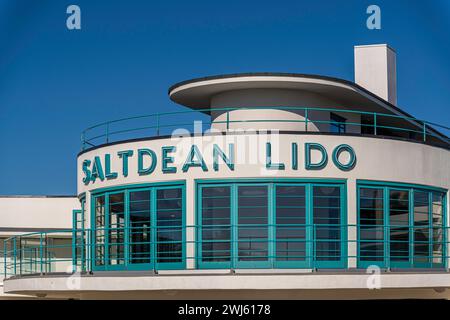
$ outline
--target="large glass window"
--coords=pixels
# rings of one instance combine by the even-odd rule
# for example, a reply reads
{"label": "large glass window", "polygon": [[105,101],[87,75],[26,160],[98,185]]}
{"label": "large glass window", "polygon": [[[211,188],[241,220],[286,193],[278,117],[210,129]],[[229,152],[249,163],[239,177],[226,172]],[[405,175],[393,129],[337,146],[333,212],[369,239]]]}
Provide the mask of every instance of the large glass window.
{"label": "large glass window", "polygon": [[184,186],[156,187],[140,188],[104,193],[94,196],[95,240],[94,260],[96,269],[176,269],[184,267],[184,236],[185,232],[184,223]]}
{"label": "large glass window", "polygon": [[360,192],[359,204],[360,208],[359,215],[359,259],[362,261],[384,261],[384,222],[384,209],[383,194],[384,190],[379,188],[361,188],[359,192]]}
{"label": "large glass window", "polygon": [[157,262],[160,263],[182,262],[183,232],[182,190],[179,188],[167,188],[157,190],[157,206],[156,213],[157,235]]}
{"label": "large glass window", "polygon": [[308,228],[306,218],[306,186],[277,185],[276,189],[276,257],[277,261],[306,261],[308,252],[307,247],[308,246],[307,239]]}
{"label": "large glass window", "polygon": [[343,117],[334,113],[330,113],[330,132],[335,133],[345,133],[346,131],[346,119]]}
{"label": "large glass window", "polygon": [[199,220],[201,224],[200,242],[198,247],[199,255],[199,267],[270,268],[268,267],[291,268],[335,267],[340,268],[346,265],[344,250],[347,244],[343,238],[345,227],[342,223],[345,213],[342,207],[344,202],[343,184],[299,183],[275,183],[267,182],[255,183],[244,183],[214,184],[210,183],[200,184],[198,191],[199,203]]}
{"label": "large glass window", "polygon": [[109,195],[109,225],[108,229],[109,235],[108,239],[109,241],[109,264],[113,265],[125,263],[124,250],[125,229],[124,192],[112,194]]}
{"label": "large glass window", "polygon": [[268,261],[268,186],[238,186],[238,261]]}
{"label": "large glass window", "polygon": [[105,197],[104,195],[98,196],[94,198],[95,232],[95,247],[94,251],[95,259],[95,265],[100,266],[105,264],[105,256],[106,236],[105,231],[106,233],[106,218]]}
{"label": "large glass window", "polygon": [[414,263],[424,263],[428,262],[429,257],[430,243],[430,226],[429,203],[429,193],[427,192],[416,190],[418,191],[414,191],[414,202],[413,215],[414,223],[413,227],[414,241]]}
{"label": "large glass window", "polygon": [[430,196],[432,202],[431,205],[431,223],[432,237],[430,240],[431,265],[435,264],[440,265],[443,263],[443,257],[445,250],[444,228],[444,197],[445,197],[443,193],[433,192]]}
{"label": "large glass window", "polygon": [[129,193],[129,225],[130,259],[130,264],[146,264],[150,263],[151,251],[151,202],[150,198],[151,194],[150,190],[144,190],[142,191],[134,191]]}
{"label": "large glass window", "polygon": [[375,264],[385,267],[400,268],[419,267],[442,267],[444,251],[444,216],[443,212],[445,193],[423,188],[396,186],[361,185],[358,189],[359,197],[359,235],[358,239],[359,255],[359,263],[361,267],[371,264]]}
{"label": "large glass window", "polygon": [[231,240],[231,186],[214,186],[212,187],[206,187],[202,188],[201,210],[201,231],[200,235],[202,239],[201,249],[203,262],[230,262]]}
{"label": "large glass window", "polygon": [[390,253],[391,261],[405,262],[409,260],[409,235],[410,237],[409,228],[409,190],[390,189],[389,192],[389,221],[390,229],[389,227],[390,239]]}
{"label": "large glass window", "polygon": [[337,261],[341,259],[341,194],[340,187],[322,185],[313,187],[313,213],[314,229],[315,259],[319,261]]}
{"label": "large glass window", "polygon": [[85,265],[86,257],[86,244],[85,221],[85,200],[84,196],[81,200],[81,210],[73,210],[72,214],[73,222],[73,231],[72,238],[74,249],[73,256],[73,260],[74,272],[78,269],[85,270],[86,264]]}

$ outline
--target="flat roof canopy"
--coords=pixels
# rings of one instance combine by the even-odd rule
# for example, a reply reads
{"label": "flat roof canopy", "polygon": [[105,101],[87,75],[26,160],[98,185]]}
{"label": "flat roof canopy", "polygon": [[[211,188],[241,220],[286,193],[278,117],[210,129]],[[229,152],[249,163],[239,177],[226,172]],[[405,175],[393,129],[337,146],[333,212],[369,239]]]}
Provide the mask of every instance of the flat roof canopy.
{"label": "flat roof canopy", "polygon": [[[168,93],[172,101],[195,110],[211,108],[211,99],[217,94],[236,90],[251,89],[276,89],[299,90],[317,94],[343,105],[345,109],[398,115],[403,117],[414,118],[413,116],[364,88],[350,81],[326,76],[289,73],[242,73],[238,74],[221,75],[198,78],[177,83],[170,88]],[[414,127],[422,127],[422,122],[415,120],[399,120],[397,121],[405,121],[410,123]],[[446,138],[446,136],[432,128],[428,129]],[[209,114],[208,110],[203,112]]]}
{"label": "flat roof canopy", "polygon": [[314,75],[279,73],[244,73],[242,74],[235,74],[214,76],[194,79],[181,82],[174,85],[169,89],[169,97],[175,102],[193,109],[202,109],[210,107],[211,98],[219,93],[245,89],[278,89],[299,90],[314,93],[351,107],[358,106],[361,111],[367,111],[391,113],[395,114],[402,111],[381,98],[350,81],[329,77]]}

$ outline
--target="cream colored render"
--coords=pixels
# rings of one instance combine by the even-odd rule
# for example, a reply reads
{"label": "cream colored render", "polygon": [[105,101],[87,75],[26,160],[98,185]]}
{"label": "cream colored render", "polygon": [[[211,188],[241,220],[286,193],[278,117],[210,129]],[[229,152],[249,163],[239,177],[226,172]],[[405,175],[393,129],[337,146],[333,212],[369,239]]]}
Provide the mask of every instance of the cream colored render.
{"label": "cream colored render", "polygon": [[[347,179],[348,224],[356,224],[356,185],[357,179],[417,184],[448,189],[450,185],[450,172],[447,167],[450,162],[450,151],[422,144],[396,140],[347,136],[282,134],[270,136],[264,134],[232,135],[223,136],[189,137],[169,139],[159,139],[110,145],[83,153],[78,158],[78,194],[85,193],[87,206],[89,208],[91,192],[100,188],[167,181],[186,181],[186,225],[195,225],[195,198],[194,187],[196,179],[270,178]],[[343,298],[416,298],[421,297],[448,298],[447,288],[450,288],[450,275],[446,272],[427,272],[382,274],[382,290],[370,291],[366,289],[367,274],[347,272],[329,274],[307,270],[297,270],[298,274],[292,274],[293,271],[254,270],[254,275],[238,269],[234,275],[216,273],[219,271],[196,270],[192,260],[185,271],[164,272],[151,276],[144,276],[130,272],[121,272],[106,274],[96,273],[92,276],[82,276],[81,287],[73,287],[70,283],[77,277],[53,276],[6,280],[5,289],[11,293],[43,294],[47,297],[110,298],[181,298],[185,297],[198,298],[256,297],[261,298],[304,298],[323,297],[336,298],[336,294]],[[330,157],[333,149],[340,144],[348,144],[354,148],[357,158],[357,164],[352,171],[340,171],[330,159],[325,169],[317,171],[305,171],[303,148],[305,142],[320,143],[326,148]],[[146,148],[153,149],[161,160],[161,146],[176,146],[177,150],[173,155],[176,160],[177,174],[162,174],[160,161],[151,175],[141,176],[137,173],[137,149]],[[87,185],[83,184],[82,162],[87,159],[92,161],[96,155],[103,160],[106,153],[111,154],[111,171],[118,171],[118,179],[96,181]],[[212,145],[216,143],[228,152],[224,145],[231,142],[236,144],[235,170],[231,171],[221,160],[219,171],[214,171],[212,165]],[[192,144],[198,145],[208,166],[208,171],[204,172],[199,168],[192,168],[186,173],[182,172],[181,167]],[[265,145],[268,140],[272,143],[273,162],[283,161],[287,170],[273,171],[265,169]],[[129,160],[129,176],[124,178],[121,171],[122,160],[116,157],[118,151],[133,150],[135,155]],[[291,145],[294,141],[299,145],[299,170],[291,170]],[[349,256],[356,255],[356,244],[350,241],[348,248]],[[195,252],[194,244],[187,244],[187,256],[193,256]],[[356,240],[356,229],[348,232],[348,240]],[[356,268],[356,262],[354,258],[348,260],[348,268]],[[194,240],[194,232],[187,232],[187,241]],[[214,297],[207,292],[216,293]]]}
{"label": "cream colored render", "polygon": [[259,270],[247,270],[231,274],[229,270],[195,270],[191,271],[162,271],[157,275],[148,275],[129,272],[113,272],[82,276],[70,276],[29,277],[5,281],[5,287],[7,291],[49,298],[108,299],[384,299],[427,298],[450,299],[450,274],[445,272],[437,273],[430,272],[414,273],[387,273],[380,276],[381,289],[368,289],[367,285],[370,280],[368,274],[352,272],[342,273],[300,272],[293,270],[278,270],[266,272]]}
{"label": "cream colored render", "polygon": [[[21,233],[28,228],[37,229],[72,229],[72,210],[80,208],[80,203],[77,197],[61,197],[17,196],[0,196],[0,230],[8,229],[12,230],[16,229]],[[14,231],[0,231],[2,236],[8,234],[14,234]]]}
{"label": "cream colored render", "polygon": [[[72,210],[80,208],[80,203],[77,197],[26,196],[0,196],[0,238],[5,239],[11,236],[46,230],[51,230],[72,229]],[[25,298],[22,296],[11,295],[3,293],[3,281],[4,259],[3,254],[0,256],[0,299],[6,299]],[[67,237],[67,235],[59,235],[62,237]],[[3,253],[3,246],[0,250]]]}
{"label": "cream colored render", "polygon": [[[267,178],[347,179],[347,223],[355,226],[357,222],[357,213],[356,186],[357,180],[369,180],[416,184],[443,188],[448,190],[450,186],[450,151],[443,149],[417,143],[385,139],[344,136],[316,135],[298,135],[286,134],[274,135],[254,134],[252,135],[235,135],[160,139],[111,145],[84,153],[78,159],[78,194],[86,193],[86,208],[90,208],[90,192],[100,188],[135,184],[174,181],[186,181],[186,225],[191,226],[196,225],[195,208],[195,180],[214,179]],[[151,175],[139,176],[137,165],[137,149],[148,148],[154,150],[159,160],[162,146],[177,146],[177,151],[173,154],[178,173],[167,174],[163,173],[159,162]],[[103,159],[106,153],[111,154],[111,170],[118,172],[118,178],[104,181],[97,180],[87,186],[83,182],[82,164],[84,160],[93,160],[96,155]],[[303,146],[305,142],[321,143],[327,150],[330,158],[325,169],[308,171],[304,169],[304,159]],[[352,171],[340,171],[331,160],[332,150],[340,144],[348,144],[354,149],[357,159],[356,165]],[[219,172],[212,169],[212,146],[216,143],[226,151],[225,143],[234,142],[236,149],[235,170],[231,171],[226,165],[220,162]],[[208,166],[208,171],[204,173],[200,167],[191,168],[188,172],[183,173],[181,167],[185,160],[192,144],[198,145]],[[273,171],[265,169],[265,145],[269,140],[272,145],[272,162],[284,161],[286,170]],[[134,156],[129,161],[128,177],[124,178],[121,173],[122,160],[115,156],[117,151],[134,150]],[[299,170],[291,170],[291,145],[295,141],[299,147]],[[356,256],[356,228],[352,227],[348,232],[349,245],[348,250],[349,256]],[[194,256],[194,231],[191,227],[187,232],[187,255]],[[348,267],[356,267],[356,258],[349,258]],[[194,261],[190,258],[187,268],[194,268]],[[313,162],[317,155],[313,153]],[[90,214],[85,217],[89,221]],[[447,215],[449,210],[447,201]]]}
{"label": "cream colored render", "polygon": [[[450,152],[444,149],[417,143],[389,139],[346,136],[294,134],[283,134],[277,135],[257,134],[237,135],[229,134],[222,136],[205,136],[162,139],[116,144],[100,148],[81,154],[78,158],[78,194],[91,191],[100,188],[131,184],[181,180],[186,180],[188,187],[193,185],[194,179],[260,178],[269,177],[339,179],[346,179],[350,182],[354,182],[358,179],[374,180],[418,184],[448,189],[450,185]],[[330,157],[334,148],[341,144],[348,144],[354,149],[358,162],[352,171],[341,171],[330,161],[325,169],[305,171],[304,162],[303,143],[321,143],[327,150]],[[149,175],[138,175],[136,150],[146,148],[152,149],[161,160],[161,150],[162,146],[176,146],[177,150],[173,155],[176,161],[177,173],[166,174],[161,171],[161,162],[158,162],[155,171]],[[84,160],[93,160],[96,155],[103,160],[106,153],[111,154],[111,170],[119,172],[118,178],[102,181],[98,180],[85,186],[83,180],[82,164]],[[214,171],[212,167],[212,145],[217,144],[228,154],[227,143],[235,143],[236,160],[235,170],[231,171],[221,161],[219,171]],[[200,168],[191,168],[186,174],[180,170],[185,160],[192,144],[197,144],[209,169],[206,173]],[[271,142],[273,162],[281,161],[285,163],[287,170],[274,171],[265,169],[265,142]],[[117,155],[118,151],[133,150],[134,154],[129,161],[128,178],[121,175],[122,161]],[[299,170],[291,170],[291,145],[295,141],[299,147]]]}

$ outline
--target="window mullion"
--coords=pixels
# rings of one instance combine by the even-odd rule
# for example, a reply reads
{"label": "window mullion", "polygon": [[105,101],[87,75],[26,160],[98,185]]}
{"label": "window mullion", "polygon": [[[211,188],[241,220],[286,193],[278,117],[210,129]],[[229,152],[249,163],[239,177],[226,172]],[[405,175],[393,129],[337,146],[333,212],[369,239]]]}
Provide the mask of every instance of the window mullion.
{"label": "window mullion", "polygon": [[384,196],[383,194],[384,207],[383,211],[384,219],[383,230],[384,228],[384,258],[385,264],[388,269],[390,268],[390,220],[389,199],[390,195],[389,188],[385,187],[384,189],[383,187]]}
{"label": "window mullion", "polygon": [[315,239],[314,224],[312,204],[313,202],[312,191],[312,184],[307,184],[305,190],[306,211],[307,233],[307,242],[308,254],[307,252],[308,258],[308,263],[311,268],[314,268],[315,246]]}
{"label": "window mullion", "polygon": [[105,206],[104,213],[105,217],[104,219],[105,223],[103,227],[104,229],[104,251],[105,249],[104,256],[104,263],[105,269],[107,269],[109,265],[109,247],[110,227],[110,220],[109,199],[109,193],[105,193]]}
{"label": "window mullion", "polygon": [[125,230],[124,231],[124,255],[125,261],[124,261],[126,268],[129,264],[130,258],[130,252],[129,247],[130,243],[129,239],[130,233],[130,228],[129,201],[129,191],[125,191],[127,192],[124,192],[124,214],[125,218],[124,225]]}
{"label": "window mullion", "polygon": [[157,207],[156,200],[156,188],[152,188],[149,190],[150,194],[150,233],[151,231],[150,240],[151,241],[150,248],[150,264],[152,269],[155,270],[157,269],[157,252],[156,254],[157,246],[156,242],[157,240],[157,228],[156,211]]}
{"label": "window mullion", "polygon": [[434,240],[433,217],[433,194],[432,192],[428,192],[428,214],[429,218],[428,233],[428,241],[429,245],[428,248],[428,252],[429,266],[432,267],[433,265],[433,244]]}
{"label": "window mullion", "polygon": [[408,225],[409,235],[408,239],[409,243],[409,263],[410,267],[414,267],[414,259],[415,249],[414,240],[416,228],[415,227],[414,218],[415,220],[414,213],[414,190],[409,188],[408,193],[408,201],[409,199],[408,208]]}
{"label": "window mullion", "polygon": [[268,256],[269,254],[268,260],[271,268],[274,268],[276,259],[275,257],[276,253],[275,254],[276,242],[276,232],[275,228],[276,216],[276,186],[272,183],[268,185],[269,190],[268,191],[268,222],[269,226],[268,233]]}
{"label": "window mullion", "polygon": [[237,184],[233,184],[229,187],[231,187],[231,208],[230,212],[231,216],[231,237],[232,241],[231,246],[231,268],[234,270],[237,264],[238,254],[238,232],[237,228],[238,228],[237,224],[238,220],[237,215],[238,211],[237,207],[238,203],[237,198]]}

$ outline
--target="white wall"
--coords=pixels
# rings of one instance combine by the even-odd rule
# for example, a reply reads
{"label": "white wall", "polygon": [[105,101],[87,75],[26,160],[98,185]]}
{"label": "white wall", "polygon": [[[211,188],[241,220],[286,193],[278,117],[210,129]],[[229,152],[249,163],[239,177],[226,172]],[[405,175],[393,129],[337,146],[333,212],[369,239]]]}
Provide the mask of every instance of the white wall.
{"label": "white wall", "polygon": [[[211,102],[211,108],[250,107],[278,107],[276,106],[302,108],[306,107],[330,109],[347,109],[344,105],[318,94],[302,90],[282,89],[265,88],[263,89],[249,89],[235,90],[223,92],[212,97]],[[304,121],[305,115],[304,110],[298,110],[278,109],[274,108],[272,109],[257,109],[253,110],[243,109],[229,111],[229,129],[267,129],[285,131],[305,131],[305,122],[290,122],[293,121]],[[330,111],[309,110],[308,117],[308,131],[312,132],[317,131],[330,132],[329,123],[321,123],[316,121],[330,121]],[[214,111],[211,112],[212,122],[212,127],[223,132],[226,128],[227,112],[222,110]],[[348,120],[347,122],[360,123],[360,115],[352,113],[342,113],[336,112]],[[348,126],[348,132],[356,133],[360,133],[360,126]],[[247,122],[231,122],[233,121],[251,121]],[[268,122],[261,121],[269,118]]]}
{"label": "white wall", "polygon": [[[86,192],[86,208],[90,208],[90,192],[100,188],[142,183],[186,180],[186,225],[195,225],[195,194],[194,185],[196,179],[276,178],[306,178],[347,179],[347,208],[348,224],[354,226],[357,222],[356,187],[357,179],[398,182],[445,188],[450,189],[450,152],[444,149],[416,143],[386,139],[343,136],[281,134],[272,136],[261,134],[174,138],[117,144],[86,152],[78,157],[78,194]],[[97,180],[86,185],[83,182],[82,162],[86,159],[93,161],[95,156],[99,156],[103,161],[105,153],[111,154],[111,171],[118,171],[118,178],[104,181]],[[324,169],[308,171],[304,169],[304,142],[320,143],[327,149],[329,158],[328,164]],[[350,171],[342,171],[335,166],[331,160],[332,150],[341,144],[347,144],[353,147],[357,157],[356,166]],[[212,164],[212,146],[215,142],[228,152],[225,143],[235,142],[235,170],[231,171],[219,160],[219,171],[214,171]],[[138,174],[137,163],[137,151],[140,147],[152,149],[157,155],[158,162],[155,170],[152,174],[142,176]],[[199,146],[209,170],[204,173],[201,168],[196,167],[183,174],[181,168],[193,143]],[[163,174],[161,168],[161,146],[176,146],[178,151],[174,154],[177,173]],[[272,162],[284,162],[286,169],[281,171],[267,170],[265,166],[265,145],[269,140],[272,144]],[[127,178],[122,177],[122,160],[117,157],[117,151],[134,150],[134,155],[129,161],[129,174]],[[291,142],[297,142],[299,167],[296,171],[291,168]],[[348,232],[349,243],[348,250],[350,256],[356,256],[356,228]],[[193,232],[187,232],[187,241],[192,241],[187,247],[187,257],[193,257],[195,248]],[[349,259],[349,267],[356,267],[356,259]],[[194,261],[190,260],[187,268],[194,268]],[[317,162],[317,153],[312,153],[313,162]],[[90,215],[86,214],[87,222]],[[447,206],[447,216],[449,211]]]}
{"label": "white wall", "polygon": [[377,45],[355,46],[354,50],[355,70],[355,82],[373,93],[395,105],[397,104],[396,53],[390,47],[384,44]]}
{"label": "white wall", "polygon": [[[80,208],[80,203],[77,197],[38,197],[14,196],[0,197],[0,228],[15,228],[19,229],[28,228],[55,229],[72,229],[72,210]],[[9,232],[5,232],[0,230],[1,234],[5,234]]]}
{"label": "white wall", "polygon": [[[303,135],[283,134],[279,135],[253,134],[236,135],[174,138],[170,139],[163,139],[117,144],[89,151],[80,155],[77,161],[78,175],[77,181],[79,194],[100,188],[129,184],[157,182],[175,180],[187,180],[188,185],[195,179],[215,179],[257,177],[328,178],[343,178],[351,180],[363,179],[411,183],[446,188],[450,188],[450,152],[444,149],[418,143],[395,140],[363,137],[323,135]],[[322,170],[314,171],[306,171],[303,166],[304,160],[303,147],[305,142],[313,142],[322,144],[328,151],[330,157],[333,149],[340,144],[347,144],[353,147],[357,156],[357,163],[354,169],[350,171],[342,171],[335,167],[330,159],[328,166]],[[99,156],[103,163],[105,153],[111,154],[111,171],[118,171],[118,178],[104,181],[97,180],[87,185],[83,183],[82,163],[86,159],[93,161],[95,156]],[[227,152],[224,145],[231,142],[235,144],[236,161],[235,170],[231,172],[221,161],[219,172],[214,171],[212,167],[212,144],[218,144]],[[158,162],[155,170],[152,174],[142,176],[137,173],[137,151],[141,148],[150,148],[157,154]],[[196,144],[203,152],[203,156],[208,166],[208,172],[204,172],[199,168],[192,168],[184,174],[181,169],[192,144]],[[164,174],[161,169],[161,146],[176,146],[177,150],[173,155],[176,161],[177,173]],[[265,168],[265,145],[269,140],[272,144],[272,151],[273,161],[283,161],[286,165],[286,170],[274,172]],[[121,175],[122,160],[117,157],[117,152],[124,150],[134,150],[134,155],[129,161],[129,176],[125,178]],[[299,170],[291,170],[291,142],[296,142],[299,147]]]}
{"label": "white wall", "polygon": [[[80,208],[80,203],[77,197],[55,197],[23,196],[0,196],[0,238],[5,239],[11,236],[19,234],[29,233],[39,229],[72,229],[72,210]],[[16,296],[3,294],[3,273],[4,269],[3,246],[3,242],[0,242],[2,246],[0,249],[1,254],[0,257],[0,299],[6,299],[17,298]],[[62,263],[57,263],[59,271],[66,271],[68,266],[61,267]],[[70,261],[64,264],[71,265]],[[54,240],[58,242],[64,240]],[[71,255],[66,252],[66,255]],[[61,234],[57,236],[61,237]]]}

